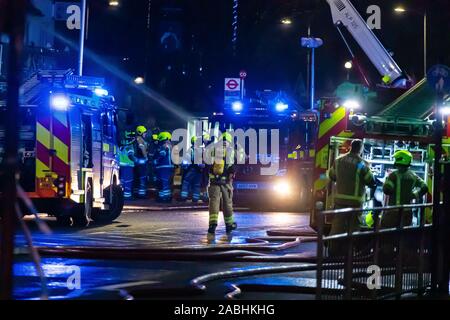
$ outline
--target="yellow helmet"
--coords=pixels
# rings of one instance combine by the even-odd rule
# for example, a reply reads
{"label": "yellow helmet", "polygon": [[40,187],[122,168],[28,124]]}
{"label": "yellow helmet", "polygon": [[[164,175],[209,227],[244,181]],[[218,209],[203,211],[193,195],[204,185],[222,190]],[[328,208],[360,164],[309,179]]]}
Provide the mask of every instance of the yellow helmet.
{"label": "yellow helmet", "polygon": [[136,132],[138,135],[142,135],[147,132],[147,130],[145,126],[140,125],[140,127],[139,125],[136,129]]}
{"label": "yellow helmet", "polygon": [[171,133],[167,132],[161,132],[160,134],[159,132],[158,139],[160,141],[164,141],[171,140],[172,138]]}
{"label": "yellow helmet", "polygon": [[208,132],[204,132],[203,135],[203,139],[206,140],[210,140],[211,138],[210,134]]}
{"label": "yellow helmet", "polygon": [[375,222],[374,220],[372,211],[370,211],[370,213],[369,211],[365,217],[365,222],[368,227],[371,228],[374,226],[374,222]]}
{"label": "yellow helmet", "polygon": [[153,134],[152,136],[152,140],[156,141],[157,139],[158,141],[158,134]]}
{"label": "yellow helmet", "polygon": [[398,150],[394,155],[395,162],[394,165],[397,165],[410,166],[412,161],[412,155],[409,151],[405,150]]}
{"label": "yellow helmet", "polygon": [[191,144],[195,144],[198,139],[196,136],[193,136],[191,139]]}
{"label": "yellow helmet", "polygon": [[222,139],[222,140],[226,141],[230,143],[234,142],[233,141],[233,137],[229,132],[225,132],[224,134],[223,132]]}

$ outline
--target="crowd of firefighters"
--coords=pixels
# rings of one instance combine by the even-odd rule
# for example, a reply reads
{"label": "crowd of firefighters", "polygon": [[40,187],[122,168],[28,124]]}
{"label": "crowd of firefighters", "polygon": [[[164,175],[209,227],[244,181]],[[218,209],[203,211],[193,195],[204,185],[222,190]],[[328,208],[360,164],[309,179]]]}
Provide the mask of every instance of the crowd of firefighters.
{"label": "crowd of firefighters", "polygon": [[[214,235],[218,222],[220,208],[222,207],[227,234],[232,232],[237,227],[233,217],[233,180],[235,172],[235,161],[229,159],[235,157],[235,153],[231,150],[233,137],[228,133],[224,133],[216,143],[207,135],[201,136],[203,144],[199,147],[196,143],[199,137],[193,136],[190,140],[190,147],[187,151],[180,167],[182,179],[181,190],[177,202],[187,202],[190,198],[194,204],[201,201],[209,203],[209,225],[208,234]],[[125,131],[120,148],[120,178],[126,200],[149,198],[148,190],[151,185],[157,190],[156,201],[163,203],[171,203],[173,199],[173,180],[176,168],[172,160],[172,136],[170,132],[164,131],[150,133],[145,126],[139,125],[132,131]],[[212,143],[224,144],[222,148],[216,150],[223,150],[223,154],[219,155],[215,154],[215,160],[213,164],[198,163],[194,160],[196,152],[202,152],[203,148]]]}

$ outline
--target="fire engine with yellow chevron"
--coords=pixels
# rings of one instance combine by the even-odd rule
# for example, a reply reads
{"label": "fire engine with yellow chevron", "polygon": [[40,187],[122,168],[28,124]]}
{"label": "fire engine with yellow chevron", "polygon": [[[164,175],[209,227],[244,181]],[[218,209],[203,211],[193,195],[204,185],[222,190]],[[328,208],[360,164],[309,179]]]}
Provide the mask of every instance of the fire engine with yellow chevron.
{"label": "fire engine with yellow chevron", "polygon": [[[364,144],[362,157],[370,166],[371,170],[379,185],[374,196],[367,189],[366,200],[363,206],[370,208],[387,205],[387,198],[382,191],[382,185],[389,174],[394,170],[394,154],[399,150],[407,150],[412,153],[413,159],[411,169],[428,184],[429,189],[433,191],[434,137],[434,114],[435,94],[432,88],[427,84],[427,80],[423,79],[387,105],[381,105],[375,110],[369,101],[360,105],[337,98],[323,99],[319,109],[317,137],[315,145],[316,153],[314,175],[314,201],[315,205],[311,219],[312,227],[316,226],[315,212],[334,208],[334,195],[336,191],[327,174],[329,169],[337,158],[348,152],[352,139],[362,139]],[[450,160],[450,126],[447,122],[442,139],[445,162]],[[428,203],[432,201],[432,195],[431,191],[420,201]],[[430,222],[432,216],[426,216],[426,220]],[[367,222],[364,218],[360,221],[363,225]]]}
{"label": "fire engine with yellow chevron", "polygon": [[[19,141],[20,185],[39,211],[54,216],[61,222],[85,227],[91,220],[106,222],[112,221],[120,215],[123,207],[123,192],[119,181],[117,110],[114,98],[104,88],[104,80],[100,78],[75,76],[70,70],[67,71],[41,71],[28,78],[21,87]],[[0,161],[4,154],[5,135],[4,124],[5,101],[0,101]]]}

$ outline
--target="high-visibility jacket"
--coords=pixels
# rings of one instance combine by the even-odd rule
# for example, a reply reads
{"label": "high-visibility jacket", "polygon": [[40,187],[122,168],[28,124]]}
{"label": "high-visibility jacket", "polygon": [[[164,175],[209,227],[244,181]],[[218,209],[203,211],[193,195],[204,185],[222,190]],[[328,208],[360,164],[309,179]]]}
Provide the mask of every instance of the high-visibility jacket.
{"label": "high-visibility jacket", "polygon": [[125,146],[121,146],[119,150],[120,166],[123,167],[127,166],[128,167],[134,167],[134,149],[132,145],[123,145]]}
{"label": "high-visibility jacket", "polygon": [[408,169],[404,170],[398,170],[391,173],[387,178],[383,186],[383,190],[385,194],[389,195],[389,205],[399,205],[410,204],[413,199],[418,199],[423,196],[428,192],[428,188],[426,183],[412,171]]}
{"label": "high-visibility jacket", "polygon": [[355,207],[361,206],[364,201],[365,191],[366,186],[373,188],[376,186],[373,175],[370,169],[369,164],[358,155],[353,153],[349,153],[336,159],[328,174],[330,179],[336,182],[336,192],[334,201],[336,205]]}
{"label": "high-visibility jacket", "polygon": [[163,168],[173,168],[174,166],[172,163],[171,152],[172,154],[172,147],[170,142],[168,141],[164,141],[166,142],[160,142],[156,151],[154,159],[154,164],[156,169]]}
{"label": "high-visibility jacket", "polygon": [[217,151],[222,154],[216,154],[215,151],[213,155],[214,157],[214,162],[211,166],[209,170],[209,179],[211,184],[226,184],[230,183],[230,176],[235,174],[236,170],[235,166],[236,158],[235,160],[236,154],[231,148],[228,153],[226,148],[218,148]]}

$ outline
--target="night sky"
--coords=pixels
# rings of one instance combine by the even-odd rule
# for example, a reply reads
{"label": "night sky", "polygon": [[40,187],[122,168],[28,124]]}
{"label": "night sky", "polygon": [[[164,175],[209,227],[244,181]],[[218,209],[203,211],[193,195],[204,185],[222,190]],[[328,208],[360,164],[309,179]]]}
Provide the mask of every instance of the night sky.
{"label": "night sky", "polygon": [[[119,8],[108,8],[107,1],[90,1],[90,14],[88,48],[116,64],[132,76],[147,75],[147,84],[191,113],[220,108],[223,97],[223,77],[238,76],[239,70],[244,69],[248,72],[247,88],[249,92],[262,89],[285,90],[301,102],[305,99],[306,75],[306,50],[299,45],[299,37],[306,36],[309,23],[311,23],[312,35],[324,39],[324,46],[317,51],[317,82],[318,96],[330,95],[347,76],[343,64],[351,58],[332,21],[329,7],[325,0],[240,0],[239,15],[238,44],[235,57],[231,45],[232,0],[151,0],[150,29],[146,28],[148,0],[122,0]],[[450,64],[450,0],[387,1],[373,0],[356,0],[352,2],[363,17],[367,17],[366,10],[369,5],[376,4],[382,8],[382,29],[375,32],[388,51],[392,51],[399,66],[414,79],[421,79],[423,71],[423,17],[419,14],[406,14],[399,16],[392,11],[395,6],[401,4],[421,12],[427,10],[430,22],[429,45],[429,65],[440,63]],[[164,117],[164,112],[149,100],[136,98],[131,102],[123,96],[128,87],[108,74],[99,66],[87,61],[87,72],[105,75],[114,86],[124,107],[148,111],[159,119]],[[353,48],[373,83],[377,83],[380,77],[355,42],[351,41]],[[162,35],[169,30],[177,34],[180,40],[180,46],[177,51],[170,47],[164,49],[160,42]],[[279,22],[284,17],[291,17],[293,24],[286,26]],[[360,80],[354,70],[350,78],[355,82]],[[350,34],[345,35],[352,41]]]}

